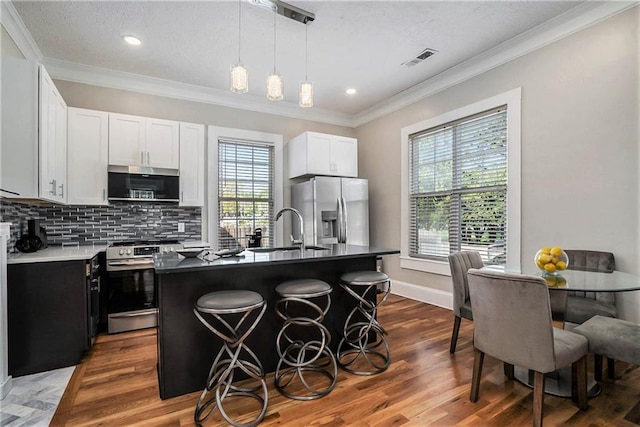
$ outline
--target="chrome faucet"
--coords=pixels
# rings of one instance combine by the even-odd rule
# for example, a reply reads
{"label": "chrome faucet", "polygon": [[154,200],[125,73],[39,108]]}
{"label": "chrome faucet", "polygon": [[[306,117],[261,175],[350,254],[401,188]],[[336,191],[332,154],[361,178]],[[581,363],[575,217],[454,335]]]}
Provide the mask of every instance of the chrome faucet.
{"label": "chrome faucet", "polygon": [[293,245],[299,245],[303,255],[305,250],[304,235],[304,226],[303,217],[297,209],[293,208],[285,207],[279,211],[276,215],[275,220],[276,221],[282,216],[284,212],[288,211],[298,216],[299,221],[300,233],[300,240],[294,240],[293,235],[291,235],[291,241]]}

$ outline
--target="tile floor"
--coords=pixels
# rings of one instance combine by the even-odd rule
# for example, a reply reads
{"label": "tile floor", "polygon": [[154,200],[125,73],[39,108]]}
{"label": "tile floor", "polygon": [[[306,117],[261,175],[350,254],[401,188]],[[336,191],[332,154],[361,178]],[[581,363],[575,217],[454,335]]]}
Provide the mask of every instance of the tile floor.
{"label": "tile floor", "polygon": [[48,426],[75,368],[74,366],[21,377],[13,378],[13,386],[9,393],[0,403],[0,427],[33,426]]}

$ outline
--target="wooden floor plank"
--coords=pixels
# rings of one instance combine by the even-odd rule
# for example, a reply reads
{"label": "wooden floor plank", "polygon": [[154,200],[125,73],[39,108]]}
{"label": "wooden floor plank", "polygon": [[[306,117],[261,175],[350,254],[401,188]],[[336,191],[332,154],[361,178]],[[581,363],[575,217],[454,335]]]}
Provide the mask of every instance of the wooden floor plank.
{"label": "wooden floor plank", "polygon": [[[294,401],[279,394],[273,386],[273,374],[268,374],[269,398],[268,412],[261,426],[424,426],[429,425],[494,426],[530,425],[532,417],[532,391],[524,385],[506,379],[503,374],[502,363],[487,356],[484,363],[479,402],[474,404],[469,401],[473,356],[473,322],[462,320],[456,354],[448,353],[453,317],[451,311],[392,295],[379,309],[379,320],[388,332],[388,339],[391,350],[391,365],[386,372],[373,376],[358,376],[340,370],[336,388],[324,398],[313,401]],[[99,336],[95,346],[76,369],[52,421],[53,426],[193,426],[193,410],[200,391],[162,401],[159,397],[156,372],[156,334],[154,329]],[[545,395],[545,425],[639,427],[634,423],[624,419],[640,402],[640,368],[619,363],[617,371],[620,378],[613,382],[603,382],[601,395],[589,400],[588,411],[582,412],[568,399]],[[230,403],[228,413],[249,418],[247,403]],[[203,425],[216,426],[227,424],[216,411]]]}

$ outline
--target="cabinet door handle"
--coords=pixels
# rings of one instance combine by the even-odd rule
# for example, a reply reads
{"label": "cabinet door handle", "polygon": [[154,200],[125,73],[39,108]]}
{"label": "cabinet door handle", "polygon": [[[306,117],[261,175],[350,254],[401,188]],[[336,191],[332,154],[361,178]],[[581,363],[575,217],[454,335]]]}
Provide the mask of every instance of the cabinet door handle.
{"label": "cabinet door handle", "polygon": [[106,200],[106,189],[103,188],[103,192],[102,190],[103,196],[103,200]]}
{"label": "cabinet door handle", "polygon": [[143,165],[144,165],[144,152],[141,151],[140,154],[140,164]]}
{"label": "cabinet door handle", "polygon": [[180,198],[180,202],[183,202],[184,199],[183,194],[184,196],[184,191],[181,191]]}
{"label": "cabinet door handle", "polygon": [[150,152],[147,151],[147,165],[150,165]]}
{"label": "cabinet door handle", "polygon": [[54,195],[56,194],[56,181],[54,178],[50,183],[50,184],[52,187],[50,191],[49,192]]}
{"label": "cabinet door handle", "polygon": [[62,197],[64,197],[64,184],[62,184],[58,187],[60,188],[60,192],[59,196]]}

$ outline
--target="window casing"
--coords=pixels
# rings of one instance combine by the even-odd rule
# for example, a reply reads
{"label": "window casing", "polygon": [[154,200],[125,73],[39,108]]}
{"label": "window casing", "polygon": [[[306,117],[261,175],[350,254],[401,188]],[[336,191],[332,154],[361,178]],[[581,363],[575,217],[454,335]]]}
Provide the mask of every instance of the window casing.
{"label": "window casing", "polygon": [[[245,235],[245,230],[253,231],[267,222],[267,230],[263,230],[262,246],[282,246],[284,233],[282,221],[273,223],[274,215],[283,207],[283,135],[242,129],[213,126],[207,126],[207,184],[206,188],[207,200],[203,209],[203,217],[207,218],[206,225],[203,220],[203,236],[212,248],[217,249],[247,245],[248,239]],[[270,197],[263,197],[261,193],[265,190],[264,165],[270,161]],[[257,210],[253,206],[253,196],[245,197],[248,189],[259,194],[255,201],[259,205]],[[220,225],[224,222],[229,227],[234,224],[233,233],[221,232]],[[264,214],[264,202],[270,205],[270,214]],[[243,150],[234,152],[231,148],[235,144],[242,146]],[[260,176],[256,183],[251,183],[256,176]],[[269,152],[269,160],[265,159],[265,152]],[[221,207],[220,199],[228,206]],[[253,168],[254,160],[259,160]],[[239,177],[237,184],[233,181]],[[236,185],[240,191],[235,191]],[[248,156],[253,156],[251,161]],[[226,146],[226,150],[220,146]]]}
{"label": "window casing", "polygon": [[262,232],[262,246],[274,246],[273,229],[275,212],[274,207],[274,149],[272,145],[241,141],[218,140],[218,248],[228,248],[247,247],[249,238],[259,227]]}
{"label": "window casing", "polygon": [[477,250],[487,262],[506,263],[507,268],[520,268],[520,92],[519,88],[406,127],[401,130],[402,166],[401,247],[400,266],[406,268],[446,275],[450,275],[447,256],[450,252],[458,250]]}
{"label": "window casing", "polygon": [[494,110],[485,112],[415,134],[410,136],[409,162],[410,176],[410,256],[445,260],[452,251],[471,250],[480,252],[485,262],[503,264],[506,260],[506,243],[507,141],[506,137],[507,123],[506,105]]}

